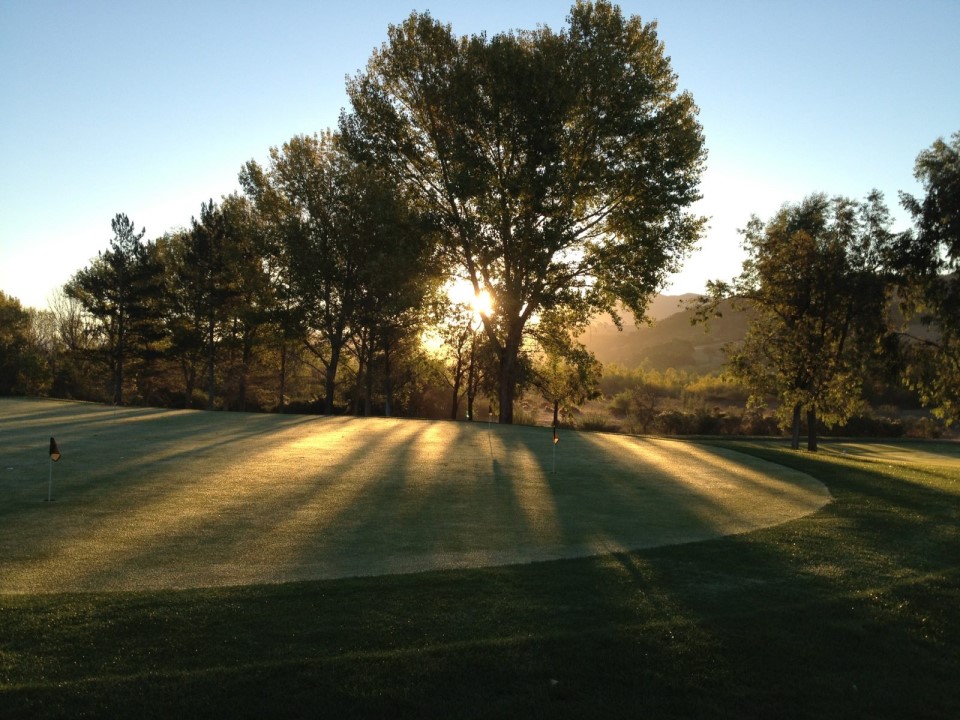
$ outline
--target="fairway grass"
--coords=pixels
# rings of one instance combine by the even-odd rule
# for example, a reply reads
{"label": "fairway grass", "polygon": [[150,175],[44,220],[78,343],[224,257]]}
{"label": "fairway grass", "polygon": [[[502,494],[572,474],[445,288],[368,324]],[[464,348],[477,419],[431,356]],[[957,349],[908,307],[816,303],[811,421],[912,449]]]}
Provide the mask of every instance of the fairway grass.
{"label": "fairway grass", "polygon": [[[960,717],[960,450],[956,443],[825,443],[819,454],[789,451],[783,441],[715,441],[707,458],[754,458],[825,482],[833,499],[814,513],[762,529],[708,540],[545,562],[364,577],[206,588],[57,593],[0,593],[0,718],[84,717],[189,718],[527,718],[788,719],[955,720]],[[30,406],[33,426],[24,436],[8,405],[0,403],[5,464],[0,532],[22,513],[84,509],[85,523],[108,529],[115,520],[94,510],[127,485],[140,506],[161,504],[180,492],[163,478],[194,454],[246,463],[236,448],[250,440],[288,432],[287,447],[306,440],[326,420],[283,418],[245,425],[239,417],[213,413],[225,432],[213,431],[205,414],[169,414],[170,424],[120,444],[129,426],[150,427],[157,411],[132,410],[71,421],[60,406]],[[487,449],[509,444],[510,432],[533,433],[531,475],[541,477],[550,461],[549,431],[493,428]],[[52,425],[65,457],[55,469],[54,503],[46,504],[46,434]],[[406,484],[378,496],[385,509],[374,521],[390,525],[391,508],[422,481],[411,472]],[[479,465],[507,496],[531,483],[493,472],[496,455]],[[100,457],[111,470],[79,480],[75,463]],[[379,442],[357,441],[356,463],[377,463]],[[557,459],[575,467],[574,434],[562,432]],[[531,535],[523,502],[515,500],[520,534]],[[652,449],[703,448],[703,444],[655,442]],[[148,484],[143,458],[166,470]],[[625,438],[585,435],[579,439],[620,444]],[[196,550],[205,549],[206,535],[194,528]],[[61,537],[51,556],[67,549],[72,538]],[[620,503],[636,502],[626,489],[615,496]],[[224,543],[229,536],[204,514]],[[277,508],[266,502],[262,514],[274,517]],[[182,483],[198,482],[183,468]],[[177,445],[185,455],[165,457]],[[432,502],[445,494],[423,491]],[[363,526],[357,536],[378,534]]]}
{"label": "fairway grass", "polygon": [[[0,593],[87,592],[243,585],[489,566],[592,555],[696,541],[768,527],[812,513],[830,500],[828,490],[809,475],[726,449],[673,440],[565,432],[554,447],[549,429],[461,423],[220,413],[107,407],[90,404],[0,399]],[[47,502],[51,467],[46,453],[48,436],[56,437],[64,458],[53,467],[53,502]]]}

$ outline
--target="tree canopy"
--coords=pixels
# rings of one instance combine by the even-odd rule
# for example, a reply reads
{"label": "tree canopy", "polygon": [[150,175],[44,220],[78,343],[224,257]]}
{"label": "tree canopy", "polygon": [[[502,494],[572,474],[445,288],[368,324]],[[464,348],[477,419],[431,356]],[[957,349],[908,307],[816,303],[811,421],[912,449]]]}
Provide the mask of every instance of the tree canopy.
{"label": "tree canopy", "polygon": [[722,299],[733,298],[735,306],[748,307],[752,312],[748,334],[742,343],[730,349],[730,369],[750,386],[757,401],[776,396],[782,421],[793,427],[793,445],[797,446],[802,412],[806,410],[810,449],[815,450],[818,419],[831,425],[846,420],[859,408],[862,398],[863,368],[873,353],[877,352],[886,333],[891,279],[885,267],[894,238],[889,229],[892,220],[880,194],[875,191],[863,202],[817,194],[783,208],[767,223],[754,216],[742,233],[747,256],[741,274],[730,283],[714,281],[699,306],[701,319],[709,317]]}
{"label": "tree canopy", "polygon": [[146,229],[136,232],[135,225],[125,214],[119,213],[111,222],[113,233],[108,250],[100,253],[87,267],[77,271],[66,287],[67,293],[81,302],[84,308],[97,322],[97,328],[105,341],[104,350],[108,358],[111,374],[112,400],[114,404],[122,404],[127,361],[145,354],[138,351],[156,337],[154,309],[159,290],[160,267],[154,262],[149,243],[142,243]]}
{"label": "tree canopy", "polygon": [[359,361],[369,371],[371,354],[382,351],[388,364],[397,325],[413,323],[411,309],[422,307],[424,298],[431,290],[435,273],[428,231],[408,199],[374,167],[350,158],[342,149],[339,138],[333,133],[295,137],[280,148],[272,148],[270,165],[267,171],[251,160],[242,171],[241,182],[263,218],[269,238],[267,245],[278,297],[284,300],[286,322],[325,369],[325,413],[333,413],[337,372],[350,340],[362,336]]}
{"label": "tree canopy", "polygon": [[485,330],[499,355],[500,421],[511,422],[518,355],[531,317],[556,308],[613,312],[617,299],[641,317],[646,303],[698,239],[704,220],[690,214],[706,153],[693,97],[677,90],[677,80],[653,24],[623,15],[618,7],[602,1],[576,3],[562,32],[546,28],[502,34],[459,37],[428,14],[413,13],[404,23],[389,28],[389,39],[371,58],[366,69],[347,84],[353,112],[341,115],[341,132],[351,153],[385,169],[417,199],[441,231],[445,259],[450,272],[464,274],[478,294],[484,289],[493,299],[496,312],[484,317]]}
{"label": "tree canopy", "polygon": [[960,131],[953,134],[949,142],[939,139],[917,157],[914,174],[923,186],[925,195],[919,199],[901,192],[901,202],[913,218],[916,230],[901,235],[896,255],[897,268],[905,277],[904,295],[906,308],[934,330],[930,335],[906,345],[910,362],[907,378],[926,404],[934,407],[934,412],[951,423],[960,421]]}

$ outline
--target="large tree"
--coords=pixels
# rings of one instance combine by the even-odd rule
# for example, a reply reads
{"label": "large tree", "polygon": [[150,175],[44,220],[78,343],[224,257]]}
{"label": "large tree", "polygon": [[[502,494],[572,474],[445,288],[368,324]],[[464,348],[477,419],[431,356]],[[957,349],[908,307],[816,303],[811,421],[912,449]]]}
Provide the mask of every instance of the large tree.
{"label": "large tree", "polygon": [[831,425],[847,420],[861,405],[864,369],[888,333],[888,309],[892,278],[885,264],[894,238],[889,229],[892,220],[880,194],[874,191],[865,202],[814,194],[796,205],[786,205],[767,223],[754,216],[743,232],[743,245],[748,255],[741,274],[730,283],[715,281],[708,284],[708,294],[700,302],[700,318],[706,318],[715,313],[720,302],[731,297],[735,308],[751,309],[747,335],[742,343],[731,348],[730,364],[732,371],[749,385],[756,401],[775,395],[782,423],[793,427],[793,448],[798,447],[802,415],[806,412],[809,450],[816,450],[818,420]]}
{"label": "large tree", "polygon": [[49,369],[44,361],[42,349],[31,335],[31,311],[23,308],[19,300],[0,291],[0,395],[38,394],[45,389],[48,382]]}
{"label": "large tree", "polygon": [[[249,369],[257,346],[261,323],[265,323],[268,307],[267,278],[260,253],[257,218],[251,203],[245,198],[230,194],[219,205],[212,200],[201,204],[200,218],[192,218],[190,229],[170,234],[159,241],[167,285],[165,316],[170,342],[168,353],[179,363],[183,376],[186,406],[190,405],[197,382],[202,377],[209,410],[213,408],[218,394],[223,394],[225,407],[245,408]],[[229,374],[229,388],[224,388],[223,378]]]}
{"label": "large tree", "polygon": [[95,321],[110,368],[112,403],[123,404],[124,387],[129,361],[147,358],[150,344],[157,340],[157,322],[161,271],[151,244],[142,242],[146,230],[136,232],[135,224],[123,213],[116,215],[110,224],[114,234],[106,251],[102,252],[86,267],[77,272],[65,287],[66,293],[79,301]]}
{"label": "large tree", "polygon": [[[434,265],[425,253],[431,248],[425,239],[419,213],[413,212],[406,196],[384,175],[383,171],[348,157],[334,133],[294,137],[281,148],[272,148],[270,166],[265,170],[251,160],[241,174],[241,183],[262,216],[266,231],[274,240],[269,262],[277,267],[272,273],[278,295],[287,303],[283,315],[285,327],[296,327],[305,346],[322,367],[325,390],[324,404],[327,415],[333,412],[338,373],[347,344],[363,329],[376,329],[376,337],[368,333],[370,340],[387,353],[398,323],[407,324],[410,309],[421,304],[425,283]],[[365,361],[372,348],[364,348]]]}
{"label": "large tree", "polygon": [[933,331],[905,345],[910,362],[907,379],[919,392],[922,400],[949,423],[960,421],[960,131],[953,134],[949,142],[939,139],[917,157],[914,174],[924,187],[925,195],[919,199],[901,192],[900,201],[913,217],[915,230],[901,235],[896,250],[896,265],[909,281],[903,295],[908,313],[918,316]]}
{"label": "large tree", "polygon": [[705,150],[692,96],[677,91],[677,80],[653,24],[623,15],[618,7],[602,0],[575,4],[565,29],[556,33],[547,27],[498,35],[460,37],[428,14],[413,13],[403,24],[389,27],[389,41],[373,54],[366,69],[347,84],[353,112],[341,116],[341,130],[351,151],[386,168],[430,213],[441,231],[450,272],[464,272],[478,294],[485,289],[494,300],[495,312],[484,317],[485,331],[499,356],[499,409],[501,422],[511,422],[519,358],[531,318],[555,308],[575,309],[582,314],[614,310],[617,299],[641,318],[648,301],[698,238],[704,221],[685,211],[695,201]]}

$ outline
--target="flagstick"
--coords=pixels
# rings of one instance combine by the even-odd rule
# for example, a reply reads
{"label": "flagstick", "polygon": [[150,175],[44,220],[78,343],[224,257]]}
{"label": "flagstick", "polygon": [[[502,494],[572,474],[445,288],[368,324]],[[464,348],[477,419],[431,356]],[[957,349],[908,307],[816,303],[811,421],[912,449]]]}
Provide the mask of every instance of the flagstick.
{"label": "flagstick", "polygon": [[52,501],[52,474],[53,462],[52,457],[49,462],[49,471],[48,492],[48,496],[47,500],[48,502]]}
{"label": "flagstick", "polygon": [[487,434],[488,438],[488,442],[491,459],[493,458],[492,441],[490,433],[492,422],[492,407],[488,413],[488,430]]}
{"label": "flagstick", "polygon": [[558,443],[554,442],[553,445],[553,459],[552,474],[555,474],[556,466],[556,448]]}

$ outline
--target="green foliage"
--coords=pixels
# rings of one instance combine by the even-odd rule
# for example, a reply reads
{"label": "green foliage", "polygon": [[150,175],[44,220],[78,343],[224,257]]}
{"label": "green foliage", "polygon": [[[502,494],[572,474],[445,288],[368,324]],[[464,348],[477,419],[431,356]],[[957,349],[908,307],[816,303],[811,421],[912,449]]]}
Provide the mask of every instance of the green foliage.
{"label": "green foliage", "polygon": [[380,362],[388,415],[392,394],[389,356],[397,343],[418,335],[426,316],[427,298],[438,282],[429,233],[419,214],[383,172],[347,157],[336,134],[326,133],[322,136],[296,136],[280,148],[272,148],[270,167],[266,171],[251,160],[241,173],[241,182],[264,219],[276,296],[286,304],[281,325],[286,337],[298,336],[325,370],[325,411],[332,414],[342,356],[353,342],[357,356],[358,388],[369,396],[374,362]]}
{"label": "green foliage", "polygon": [[613,396],[626,390],[648,391],[660,397],[678,399],[682,397],[687,387],[696,382],[701,376],[687,371],[670,368],[664,371],[654,369],[630,368],[615,364],[604,365],[603,375],[599,384],[601,392],[606,396]]}
{"label": "green foliage", "polygon": [[534,362],[531,381],[543,397],[553,408],[553,426],[559,425],[561,415],[568,416],[574,408],[589,400],[600,396],[599,384],[602,373],[602,367],[593,354],[582,344],[574,340],[569,321],[560,313],[555,311],[542,316],[535,332],[541,351]]}
{"label": "green foliage", "polygon": [[40,395],[50,386],[49,366],[44,360],[43,354],[33,335],[33,321],[30,313],[21,306],[19,300],[0,291],[0,395]]}
{"label": "green foliage", "polygon": [[863,377],[872,357],[883,347],[882,340],[887,331],[888,307],[892,279],[886,264],[894,238],[889,230],[891,219],[879,193],[874,192],[863,202],[814,194],[797,205],[785,205],[767,224],[754,217],[743,232],[747,257],[741,274],[731,283],[711,282],[709,296],[700,301],[700,318],[709,318],[721,300],[730,297],[752,309],[751,325],[743,342],[731,349],[730,370],[759,397],[776,396],[782,425],[793,425],[796,446],[802,410],[808,415],[809,449],[815,449],[817,420],[831,426],[843,422],[863,408]]}
{"label": "green foliage", "polygon": [[65,292],[80,302],[92,319],[111,373],[110,394],[114,404],[123,404],[129,364],[141,367],[150,362],[161,333],[158,321],[162,271],[152,243],[143,243],[145,228],[137,233],[133,222],[121,212],[111,222],[113,233],[108,250],[102,252],[85,268],[78,271],[66,285]]}
{"label": "green foliage", "polygon": [[585,413],[577,419],[575,426],[577,429],[585,431],[608,432],[618,432],[620,429],[620,425],[612,421],[607,417],[601,414],[595,413]]}
{"label": "green foliage", "polygon": [[640,316],[646,303],[696,240],[704,221],[684,212],[694,200],[704,155],[703,141],[691,96],[676,90],[676,80],[653,25],[623,16],[618,8],[604,1],[574,5],[567,30],[557,33],[545,27],[493,36],[454,37],[450,29],[425,14],[413,13],[403,24],[389,28],[389,41],[371,57],[366,70],[347,84],[353,111],[341,117],[341,131],[352,152],[381,165],[417,197],[441,231],[445,258],[494,299],[497,312],[484,318],[484,327],[500,358],[499,403],[502,422],[511,422],[520,351],[530,318],[556,308],[612,311],[617,297]]}
{"label": "green foliage", "polygon": [[903,336],[907,364],[906,383],[919,393],[924,404],[933,407],[936,414],[951,424],[960,421],[960,280],[960,130],[947,142],[940,138],[918,156],[914,174],[924,187],[925,195],[920,200],[901,192],[901,202],[914,219],[915,231],[902,234],[895,249],[894,262],[907,281],[903,297],[903,307],[910,316],[917,317],[933,331],[922,337]]}

